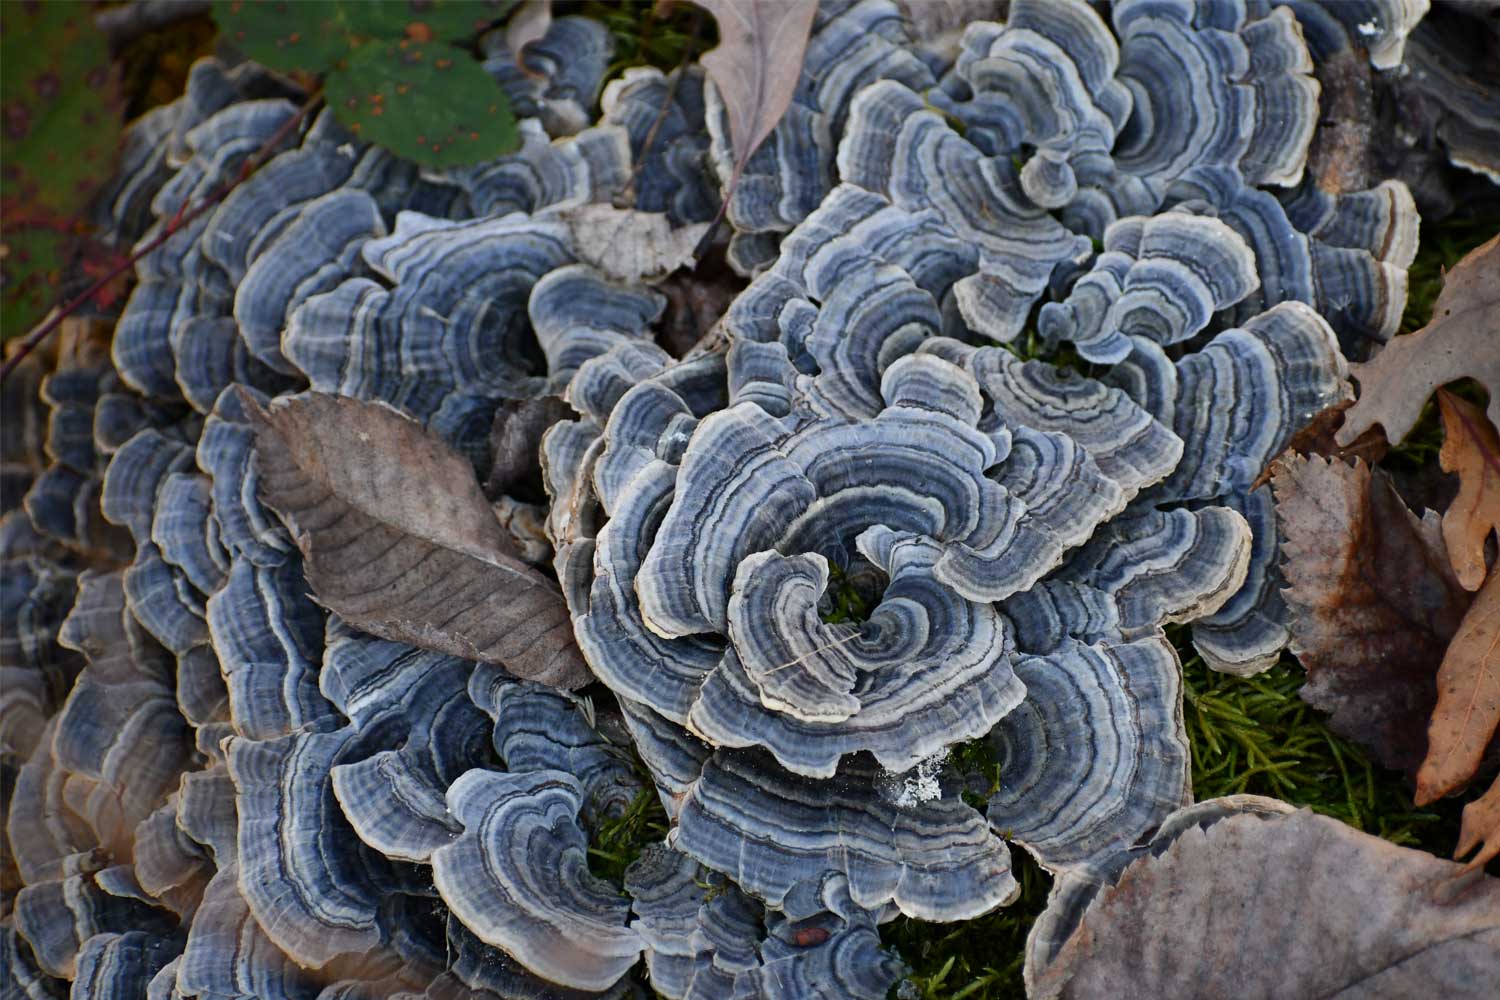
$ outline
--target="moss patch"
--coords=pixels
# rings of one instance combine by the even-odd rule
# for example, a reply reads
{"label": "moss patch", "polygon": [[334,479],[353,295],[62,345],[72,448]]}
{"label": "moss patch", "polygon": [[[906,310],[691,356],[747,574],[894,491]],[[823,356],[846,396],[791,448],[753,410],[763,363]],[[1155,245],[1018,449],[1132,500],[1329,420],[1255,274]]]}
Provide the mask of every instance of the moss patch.
{"label": "moss patch", "polygon": [[595,876],[609,881],[618,886],[622,885],[625,869],[637,859],[645,846],[663,841],[668,828],[666,813],[648,776],[642,773],[643,788],[620,816],[600,820],[592,833],[588,855],[589,869]]}

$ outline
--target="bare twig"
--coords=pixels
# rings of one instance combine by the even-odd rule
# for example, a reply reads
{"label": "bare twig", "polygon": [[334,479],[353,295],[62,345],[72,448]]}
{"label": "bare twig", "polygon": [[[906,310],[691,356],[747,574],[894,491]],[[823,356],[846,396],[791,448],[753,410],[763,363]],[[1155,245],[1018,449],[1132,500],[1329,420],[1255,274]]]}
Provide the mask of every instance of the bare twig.
{"label": "bare twig", "polygon": [[683,69],[687,64],[687,55],[673,73],[661,107],[645,137],[626,186],[621,195],[622,200],[633,206],[636,200],[636,187],[638,179],[646,161],[645,159],[675,99],[677,90],[683,75]]}
{"label": "bare twig", "polygon": [[4,381],[26,356],[68,317],[84,305],[102,289],[168,240],[185,226],[214,207],[264,163],[276,149],[322,102],[322,91],[318,90],[242,165],[236,176],[218,187],[196,205],[190,206],[185,202],[157,236],[118,263],[75,297],[53,310],[45,320],[28,334],[0,367],[0,384]]}
{"label": "bare twig", "polygon": [[[636,186],[647,156],[675,100],[676,94],[687,67],[696,53],[701,30],[702,11],[695,7],[689,44],[685,47],[677,67],[673,70],[663,102],[645,137],[626,186],[621,193],[621,202],[628,202],[628,206],[634,206],[636,199]],[[648,29],[655,19],[663,16],[661,12],[662,4],[658,4],[658,8],[651,19],[646,22]],[[623,203],[618,207],[628,207]]]}

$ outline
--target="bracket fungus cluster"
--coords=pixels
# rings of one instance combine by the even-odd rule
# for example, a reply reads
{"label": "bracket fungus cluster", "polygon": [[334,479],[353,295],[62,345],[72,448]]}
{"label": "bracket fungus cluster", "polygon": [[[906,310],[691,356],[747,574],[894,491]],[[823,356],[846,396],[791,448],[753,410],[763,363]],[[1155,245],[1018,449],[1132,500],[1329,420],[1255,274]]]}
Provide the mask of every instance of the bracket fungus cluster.
{"label": "bracket fungus cluster", "polygon": [[[725,98],[699,65],[629,69],[606,85],[613,43],[600,23],[563,16],[518,60],[486,41],[484,61],[523,116],[519,151],[479,166],[430,173],[348,135],[327,112],[303,124],[232,194],[143,259],[111,343],[87,326],[18,371],[33,399],[5,405],[0,961],[27,997],[623,997],[649,986],[664,997],[884,997],[906,969],[880,932],[895,917],[961,922],[1015,899],[1009,840],[1057,878],[1052,904],[1034,931],[1027,973],[1040,977],[1094,892],[1134,857],[1211,816],[1192,812],[1180,663],[1163,627],[1182,622],[1210,666],[1246,675],[1269,665],[1288,641],[1269,492],[1255,478],[1310,416],[1351,395],[1345,358],[1366,356],[1396,331],[1416,242],[1416,207],[1401,182],[1328,191],[1304,167],[1319,124],[1314,55],[1348,40],[1350,6],[1376,68],[1399,64],[1420,2],[1117,0],[1106,19],[1082,0],[1012,0],[1006,17],[931,36],[890,0],[821,3],[790,108],[737,178]],[[452,452],[443,470],[472,468],[528,567],[588,669],[577,693],[538,684],[520,661],[402,639],[440,631],[463,609],[432,606],[436,620],[365,630],[312,582],[332,523],[349,517],[338,476],[290,477],[264,415],[332,396],[395,409]],[[195,65],[184,97],[138,121],[98,213],[120,245],[154,237],[189,199],[219,186],[296,114],[291,85],[255,66]],[[724,197],[728,260],[746,279],[711,339],[679,359],[658,345],[667,275],[690,259]],[[654,795],[670,827],[620,874],[592,867],[594,837]],[[349,593],[387,579],[374,551],[344,571]],[[998,782],[951,759],[960,744],[994,759]],[[369,436],[350,439],[344,479],[357,479]]]}

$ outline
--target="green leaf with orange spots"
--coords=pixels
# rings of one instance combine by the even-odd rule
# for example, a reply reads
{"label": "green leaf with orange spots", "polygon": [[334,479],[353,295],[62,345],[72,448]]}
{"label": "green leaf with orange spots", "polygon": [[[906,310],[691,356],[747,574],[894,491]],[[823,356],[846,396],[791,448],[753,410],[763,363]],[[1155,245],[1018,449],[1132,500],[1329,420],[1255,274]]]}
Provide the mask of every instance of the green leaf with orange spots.
{"label": "green leaf with orange spots", "polygon": [[270,68],[286,72],[300,71],[318,73],[334,65],[353,48],[346,19],[350,5],[339,0],[217,0],[214,9],[214,19],[225,39],[249,58]]}
{"label": "green leaf with orange spots", "polygon": [[59,298],[60,277],[66,250],[70,244],[69,236],[46,228],[6,226],[0,241],[0,288],[4,289],[0,301],[0,341],[26,334]]}
{"label": "green leaf with orange spots", "polygon": [[361,3],[344,0],[345,5],[358,8],[357,15],[349,14],[349,20],[357,26],[357,30],[372,38],[407,38],[414,41],[454,41],[472,37],[506,17],[516,5],[516,0],[397,0],[379,3]]}
{"label": "green leaf with orange spots", "polygon": [[0,131],[0,279],[0,337],[23,333],[38,320],[57,297],[56,279],[75,219],[81,216],[90,198],[114,170],[122,124],[116,78],[104,37],[92,23],[90,6],[71,3],[5,3],[0,3],[0,111],[4,121]]}
{"label": "green leaf with orange spots", "polygon": [[320,73],[333,68],[363,46],[403,39],[422,43],[452,41],[472,37],[504,17],[514,5],[514,0],[283,0],[215,0],[214,17],[226,39],[252,59],[276,70]]}
{"label": "green leaf with orange spots", "polygon": [[511,152],[519,145],[519,132],[506,98],[496,82],[465,51],[445,44],[404,42],[365,45],[340,68],[329,73],[325,83],[327,102],[341,120],[360,137],[425,165],[442,168],[478,163]]}
{"label": "green leaf with orange spots", "polygon": [[339,119],[364,139],[427,166],[446,167],[475,163],[514,151],[520,145],[517,127],[503,91],[468,51],[446,43],[471,37],[499,22],[516,4],[510,0],[216,0],[215,17],[227,39],[253,59],[275,69],[323,74],[327,100]]}

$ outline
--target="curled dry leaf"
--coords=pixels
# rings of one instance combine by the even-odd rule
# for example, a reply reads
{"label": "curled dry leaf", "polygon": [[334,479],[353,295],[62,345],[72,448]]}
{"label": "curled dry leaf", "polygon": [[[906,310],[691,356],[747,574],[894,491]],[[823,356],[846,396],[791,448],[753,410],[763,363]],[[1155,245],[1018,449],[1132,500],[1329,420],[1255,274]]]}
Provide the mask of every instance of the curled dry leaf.
{"label": "curled dry leaf", "polygon": [[720,92],[728,112],[731,137],[735,152],[735,170],[729,187],[732,191],[747,161],[774,128],[790,104],[798,82],[816,8],[815,0],[696,0],[716,20],[721,42],[700,60]]}
{"label": "curled dry leaf", "polygon": [[1416,422],[1428,397],[1442,384],[1473,376],[1489,390],[1488,416],[1492,424],[1500,427],[1500,235],[1466,255],[1449,273],[1434,305],[1432,320],[1422,330],[1392,339],[1371,362],[1351,366],[1351,374],[1360,382],[1360,398],[1348,412],[1337,442],[1348,445],[1378,422],[1392,443],[1400,443]]}
{"label": "curled dry leaf", "polygon": [[629,283],[657,280],[684,266],[692,265],[694,248],[710,225],[706,223],[693,224],[674,229],[664,214],[617,208],[607,204],[590,204],[566,211],[563,216],[571,227],[575,249],[580,259],[613,280]]}
{"label": "curled dry leaf", "polygon": [[1037,980],[1031,996],[1044,998],[1125,997],[1458,997],[1485,997],[1500,978],[1500,882],[1423,852],[1397,846],[1306,810],[1280,816],[1236,815],[1207,827],[1189,826],[1159,857],[1147,854],[1127,867],[1115,886],[1103,888],[1057,956]]}
{"label": "curled dry leaf", "polygon": [[524,50],[527,45],[544,37],[552,23],[551,0],[522,0],[506,24],[505,33],[506,47],[524,72],[529,72],[522,58]]}
{"label": "curled dry leaf", "polygon": [[[1373,466],[1389,451],[1389,443],[1380,427],[1372,427],[1346,446],[1339,445],[1334,438],[1344,422],[1344,412],[1355,403],[1352,399],[1345,399],[1326,408],[1318,413],[1290,439],[1282,454],[1317,455],[1347,460],[1360,459]],[[1275,458],[1252,483],[1249,490],[1256,490],[1270,482]]]}
{"label": "curled dry leaf", "polygon": [[1500,721],[1500,573],[1493,573],[1475,597],[1447,650],[1437,677],[1437,699],[1428,732],[1428,751],[1417,776],[1416,802],[1423,805],[1465,785],[1477,770]]}
{"label": "curled dry leaf", "polygon": [[1370,748],[1381,764],[1413,774],[1425,754],[1424,728],[1436,699],[1436,672],[1472,598],[1451,573],[1435,515],[1419,521],[1399,498],[1387,475],[1356,460],[1353,466],[1321,457],[1286,456],[1274,463],[1272,481],[1281,531],[1283,570],[1290,587],[1284,592],[1292,614],[1291,647],[1307,671],[1308,681],[1299,693],[1306,702],[1333,715],[1329,724],[1337,732]]}
{"label": "curled dry leaf", "polygon": [[492,425],[490,438],[492,462],[485,488],[487,495],[493,498],[508,494],[523,500],[543,501],[545,496],[537,461],[541,438],[551,426],[561,420],[573,418],[575,411],[560,397],[553,394],[521,400],[505,400],[497,407]]}
{"label": "curled dry leaf", "polygon": [[1463,810],[1459,841],[1453,857],[1460,860],[1478,847],[1478,853],[1468,862],[1467,867],[1471,869],[1480,867],[1500,855],[1500,778],[1497,778],[1488,791],[1480,798],[1469,803]]}
{"label": "curled dry leaf", "polygon": [[[1443,515],[1442,526],[1448,553],[1459,580],[1468,590],[1478,589],[1486,577],[1486,541],[1492,533],[1500,534],[1500,435],[1478,407],[1444,390],[1437,393],[1445,434],[1439,458],[1442,469],[1460,476],[1459,492]],[[1494,348],[1500,352],[1500,341]]]}
{"label": "curled dry leaf", "polygon": [[304,557],[306,574],[317,599],[354,626],[381,637],[503,666],[519,677],[566,688],[582,687],[591,678],[574,642],[569,615],[557,586],[515,556],[468,463],[433,433],[389,406],[315,392],[277,399],[266,412],[244,397],[255,418],[262,499],[286,521]]}

